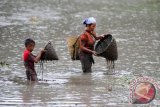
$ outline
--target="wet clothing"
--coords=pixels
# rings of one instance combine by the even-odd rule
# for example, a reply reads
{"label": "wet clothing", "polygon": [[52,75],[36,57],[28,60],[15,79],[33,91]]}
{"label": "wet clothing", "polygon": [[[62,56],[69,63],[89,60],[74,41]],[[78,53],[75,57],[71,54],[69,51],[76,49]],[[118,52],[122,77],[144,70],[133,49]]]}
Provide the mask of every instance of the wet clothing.
{"label": "wet clothing", "polygon": [[84,73],[91,72],[92,72],[91,67],[92,67],[92,63],[94,63],[94,59],[93,59],[92,55],[84,52],[80,52],[79,56],[80,54],[80,59],[82,67],[82,69]]}
{"label": "wet clothing", "polygon": [[[82,67],[82,69],[84,73],[91,72],[92,72],[91,67],[92,67],[92,63],[94,63],[94,59],[93,58],[92,53],[89,52],[82,49],[80,49],[80,51],[79,55]],[[88,49],[93,50],[95,41],[94,37],[87,31],[84,32],[84,33],[80,35],[80,39],[84,47],[86,47]]]}
{"label": "wet clothing", "polygon": [[[84,43],[84,47],[85,47],[89,49],[93,50],[95,41],[95,39],[91,34],[89,31],[85,31],[81,36],[80,34],[80,40]],[[82,51],[83,51],[83,50],[82,49]]]}
{"label": "wet clothing", "polygon": [[31,51],[25,50],[23,54],[23,58],[25,69],[26,67],[26,72],[27,80],[36,81],[37,80],[37,76],[34,66],[34,60],[35,56],[30,52]]}

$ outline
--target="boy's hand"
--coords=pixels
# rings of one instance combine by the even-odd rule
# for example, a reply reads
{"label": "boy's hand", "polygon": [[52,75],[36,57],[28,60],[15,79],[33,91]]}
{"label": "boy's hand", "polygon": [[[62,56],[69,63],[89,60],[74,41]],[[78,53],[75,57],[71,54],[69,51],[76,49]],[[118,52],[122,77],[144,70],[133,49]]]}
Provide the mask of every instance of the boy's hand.
{"label": "boy's hand", "polygon": [[47,51],[45,49],[40,49],[42,50],[39,52],[43,53]]}

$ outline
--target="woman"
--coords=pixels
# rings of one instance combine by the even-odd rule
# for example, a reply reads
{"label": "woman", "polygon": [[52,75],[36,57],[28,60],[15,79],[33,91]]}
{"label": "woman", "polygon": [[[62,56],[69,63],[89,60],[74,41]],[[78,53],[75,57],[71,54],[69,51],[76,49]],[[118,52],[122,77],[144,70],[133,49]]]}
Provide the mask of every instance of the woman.
{"label": "woman", "polygon": [[84,24],[86,28],[84,32],[80,35],[80,60],[82,65],[82,69],[84,73],[87,73],[92,72],[91,67],[92,67],[92,63],[94,63],[94,58],[93,60],[92,54],[95,55],[96,55],[96,52],[93,50],[95,41],[98,40],[102,38],[102,36],[97,37],[95,31],[96,26],[96,22],[95,18],[91,17],[90,17],[86,19],[85,19],[83,23]]}

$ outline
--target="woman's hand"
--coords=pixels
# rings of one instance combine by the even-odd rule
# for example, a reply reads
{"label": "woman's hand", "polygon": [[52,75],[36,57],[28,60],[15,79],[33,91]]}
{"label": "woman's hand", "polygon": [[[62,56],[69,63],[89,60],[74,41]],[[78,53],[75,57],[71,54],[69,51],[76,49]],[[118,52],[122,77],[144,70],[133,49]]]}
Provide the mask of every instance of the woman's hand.
{"label": "woman's hand", "polygon": [[96,56],[97,56],[97,55],[96,51],[92,51],[92,54]]}
{"label": "woman's hand", "polygon": [[104,34],[103,34],[99,36],[99,40],[100,39],[104,38]]}

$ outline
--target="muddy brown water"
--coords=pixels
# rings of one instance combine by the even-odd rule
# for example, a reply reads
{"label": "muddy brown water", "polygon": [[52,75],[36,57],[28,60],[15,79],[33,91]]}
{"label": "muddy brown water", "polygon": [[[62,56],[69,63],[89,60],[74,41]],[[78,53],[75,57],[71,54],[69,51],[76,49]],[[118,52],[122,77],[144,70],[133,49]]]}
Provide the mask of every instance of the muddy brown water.
{"label": "muddy brown water", "polygon": [[[130,81],[140,76],[147,76],[154,79],[159,85],[160,67],[160,0],[97,0],[99,1],[91,0],[15,0],[0,0],[0,61],[8,64],[0,67],[0,106],[24,106],[28,107],[33,106],[54,106],[61,107],[65,106],[78,107],[85,106],[83,107],[112,106],[129,106]],[[65,39],[71,35],[79,35],[84,29],[82,22],[85,18],[90,16],[96,17],[97,23],[97,28],[96,30],[98,34],[111,33],[115,38],[117,42],[119,57],[116,63],[116,75],[106,75],[107,70],[105,59],[98,57],[94,57],[96,63],[93,66],[93,72],[90,74],[83,74],[81,68],[80,61],[71,61]],[[56,61],[44,63],[44,81],[39,81],[39,83],[27,83],[22,59],[22,55],[24,48],[24,40],[29,37],[33,38],[36,42],[36,46],[33,53],[36,54],[49,40],[52,42],[59,57],[59,61]],[[154,100],[148,105],[160,105],[158,89],[157,90],[157,94]],[[36,69],[38,74],[38,78],[42,79],[39,64],[36,64]]]}

